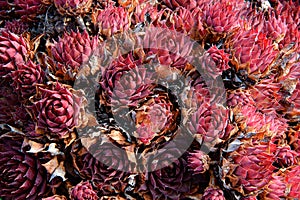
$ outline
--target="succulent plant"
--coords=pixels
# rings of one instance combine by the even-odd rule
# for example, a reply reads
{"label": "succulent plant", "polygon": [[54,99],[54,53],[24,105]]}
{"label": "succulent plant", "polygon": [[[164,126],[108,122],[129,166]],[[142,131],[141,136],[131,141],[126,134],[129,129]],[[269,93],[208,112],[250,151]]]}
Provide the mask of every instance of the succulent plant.
{"label": "succulent plant", "polygon": [[285,199],[292,200],[300,198],[300,170],[299,166],[300,140],[300,50],[300,1],[270,0],[247,1],[243,0],[150,0],[0,0],[0,177],[0,200],[21,199],[36,199],[53,200],[82,199],[118,200],[133,199],[183,199],[278,200]]}
{"label": "succulent plant", "polygon": [[188,156],[188,164],[189,168],[191,168],[193,173],[195,174],[202,173],[206,172],[209,168],[209,165],[210,157],[202,151],[200,150],[198,150],[194,152],[190,152]]}
{"label": "succulent plant", "polygon": [[270,181],[272,177],[272,172],[276,168],[272,165],[275,159],[274,157],[272,148],[275,146],[271,144],[247,143],[245,142],[243,146],[239,147],[237,151],[230,153],[229,157],[225,161],[223,168],[223,173],[227,178],[230,182],[231,187],[244,195],[253,194],[257,194],[258,191],[266,186]]}
{"label": "succulent plant", "polygon": [[203,19],[204,23],[211,33],[216,34],[214,35],[220,34],[221,36],[219,37],[224,37],[223,34],[230,34],[231,31],[238,26],[238,12],[234,12],[235,7],[233,5],[227,4],[225,5],[221,2],[216,2],[207,9],[206,8],[203,14]]}
{"label": "succulent plant", "polygon": [[[188,170],[186,166],[188,161],[187,160],[186,155],[180,156],[182,153],[176,146],[176,144],[171,144],[166,150],[165,152],[157,155],[150,155],[147,162],[148,166],[146,171],[144,175],[144,183],[139,187],[138,191],[142,194],[144,198],[159,199],[177,199],[182,198],[186,195],[192,194],[196,191],[198,186],[196,186],[202,182],[205,182],[204,179],[196,175],[192,175],[192,172]],[[167,162],[172,163],[165,166]],[[153,161],[158,162],[154,164]]]}
{"label": "succulent plant", "polygon": [[28,30],[28,24],[23,22],[24,21],[18,20],[13,20],[11,21],[6,21],[5,23],[4,30],[11,32],[15,34],[19,35],[23,33]]}
{"label": "succulent plant", "polygon": [[2,31],[0,37],[0,45],[1,49],[0,52],[1,57],[0,70],[0,75],[3,76],[9,76],[12,71],[16,70],[18,66],[23,64],[26,63],[29,57],[29,46],[26,40],[22,37],[10,32]]}
{"label": "succulent plant", "polygon": [[29,21],[33,19],[39,14],[43,13],[46,11],[46,7],[43,3],[43,0],[28,0],[30,1],[22,0],[14,0],[11,4],[15,9],[14,13],[20,16],[22,20]]}
{"label": "succulent plant", "polygon": [[172,9],[176,9],[178,7],[184,7],[190,9],[192,9],[196,7],[197,5],[197,0],[181,1],[183,0],[164,0],[163,2],[169,7]]}
{"label": "succulent plant", "polygon": [[290,146],[282,146],[278,148],[277,147],[276,156],[277,161],[276,163],[280,165],[282,167],[288,167],[292,166],[297,165],[298,161],[298,156],[299,156],[297,152],[291,149]]}
{"label": "succulent plant", "polygon": [[71,192],[71,199],[76,200],[85,200],[87,199],[92,200],[96,200],[98,199],[96,191],[93,190],[92,185],[88,182],[81,182],[74,187]]}
{"label": "succulent plant", "polygon": [[209,188],[208,186],[204,192],[204,193],[201,199],[204,200],[225,200],[224,194],[222,190],[217,188]]}
{"label": "succulent plant", "polygon": [[55,69],[52,69],[59,77],[68,78],[73,80],[77,73],[81,69],[80,67],[90,59],[90,57],[96,50],[98,42],[96,37],[90,38],[88,32],[84,31],[83,33],[77,32],[73,32],[69,33],[65,33],[63,37],[59,39],[59,41],[52,43],[48,43],[48,47],[52,57],[56,63]]}
{"label": "succulent plant", "polygon": [[16,91],[20,91],[21,93],[23,98],[27,98],[35,94],[36,89],[36,85],[44,82],[45,76],[44,72],[39,65],[34,64],[34,63],[30,61],[26,64],[24,64],[20,65],[16,71],[12,72],[11,76],[12,76],[14,86],[16,89]]}
{"label": "succulent plant", "polygon": [[253,80],[257,80],[266,76],[269,72],[271,65],[275,59],[278,53],[271,39],[268,39],[264,33],[260,32],[258,28],[257,29],[245,30],[240,31],[234,38],[232,42],[233,43],[232,50],[237,63],[236,68],[238,70],[245,70],[249,78]]}
{"label": "succulent plant", "polygon": [[89,11],[92,4],[92,0],[78,0],[80,1],[72,0],[54,0],[54,4],[60,14],[65,15],[77,16],[78,15],[85,14]]}
{"label": "succulent plant", "polygon": [[79,126],[80,114],[80,107],[82,104],[82,99],[71,92],[67,87],[60,84],[59,82],[55,84],[51,85],[47,88],[43,87],[38,87],[37,100],[32,103],[34,103],[33,108],[33,113],[37,123],[36,125],[39,133],[43,133],[49,131],[53,134],[61,138],[67,137],[70,132],[77,126]]}
{"label": "succulent plant", "polygon": [[130,26],[129,14],[125,8],[119,7],[110,6],[104,10],[99,10],[95,12],[93,17],[94,19],[94,25],[99,28],[99,33],[104,36],[109,37],[110,37],[114,34],[123,32],[128,30]]}
{"label": "succulent plant", "polygon": [[[95,142],[89,146],[83,146],[79,139],[73,144],[71,154],[73,161],[74,168],[83,180],[91,180],[92,183],[97,191],[102,195],[115,195],[113,194],[124,192],[127,185],[127,179],[129,175],[130,169],[132,169],[132,164],[129,160],[124,150],[118,148],[109,142],[102,141],[101,137]],[[91,138],[86,138],[87,141],[91,140]]]}
{"label": "succulent plant", "polygon": [[271,180],[267,186],[266,185],[265,192],[260,196],[264,196],[261,198],[268,199],[274,199],[279,200],[284,197],[285,197],[285,194],[286,186],[284,182],[284,178],[281,176],[277,176],[273,175]]}
{"label": "succulent plant", "polygon": [[34,156],[29,153],[27,153],[23,145],[24,136],[20,134],[16,133],[6,133],[0,136],[0,153],[1,157],[0,162],[1,163],[0,172],[1,176],[3,177],[0,182],[0,196],[5,196],[6,199],[37,199],[41,198],[46,195],[49,189],[47,186],[47,183],[50,178],[46,170],[39,161]]}

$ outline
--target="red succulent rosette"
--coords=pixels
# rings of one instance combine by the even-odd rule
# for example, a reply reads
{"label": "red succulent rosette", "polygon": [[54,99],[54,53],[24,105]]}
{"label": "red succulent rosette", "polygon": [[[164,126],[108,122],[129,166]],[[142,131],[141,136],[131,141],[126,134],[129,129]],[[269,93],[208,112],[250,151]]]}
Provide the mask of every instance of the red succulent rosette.
{"label": "red succulent rosette", "polygon": [[272,174],[275,168],[273,165],[275,158],[274,154],[273,154],[275,146],[269,142],[265,143],[251,142],[243,141],[243,145],[238,148],[237,150],[232,152],[224,159],[222,169],[226,184],[230,185],[232,189],[239,191],[242,195],[256,194],[268,184],[272,178]]}
{"label": "red succulent rosette", "polygon": [[188,164],[187,164],[191,170],[192,168],[193,173],[195,174],[202,173],[206,172],[209,168],[210,157],[207,154],[200,150],[196,150],[193,152],[189,152],[188,157]]}
{"label": "red succulent rosette", "polygon": [[275,156],[276,154],[276,164],[277,164],[281,167],[288,167],[296,165],[299,161],[299,153],[294,150],[292,150],[290,146],[282,146],[278,147]]}
{"label": "red succulent rosette", "polygon": [[4,30],[11,32],[18,35],[22,34],[28,30],[29,25],[26,23],[20,20],[11,20],[13,21],[8,21],[5,23]]}
{"label": "red succulent rosette", "polygon": [[23,144],[25,136],[19,133],[10,132],[3,134],[1,129],[0,144],[0,173],[2,177],[0,181],[0,197],[4,196],[6,200],[7,199],[12,199],[16,200],[27,199],[31,200],[40,199],[48,193],[49,189],[47,185],[49,178],[46,170],[35,156],[31,154],[26,152],[25,144]]}
{"label": "red succulent rosette", "polygon": [[82,182],[77,184],[71,191],[71,199],[74,200],[97,200],[98,198],[96,191],[94,191],[91,184],[87,181],[86,182]]}
{"label": "red succulent rosette", "polygon": [[202,197],[201,200],[225,200],[225,198],[224,194],[222,190],[218,188],[209,187],[207,188],[206,188]]}
{"label": "red succulent rosette", "polygon": [[87,31],[81,32],[83,33],[70,31],[70,33],[66,32],[64,33],[63,37],[53,43],[49,43],[48,46],[50,54],[56,63],[55,69],[52,69],[56,75],[65,79],[74,79],[75,76],[80,69],[81,65],[85,64],[89,60],[91,55],[95,52],[98,45],[97,37],[90,38],[90,37]]}
{"label": "red succulent rosette", "polygon": [[19,66],[17,70],[13,72],[11,76],[13,80],[13,83],[17,91],[21,91],[20,92],[23,98],[28,98],[36,93],[36,86],[37,84],[41,84],[43,83],[45,78],[45,74],[43,70],[41,69],[40,65],[35,64],[31,61],[30,60],[27,64],[23,64]]}
{"label": "red succulent rosette", "polygon": [[216,34],[214,35],[220,34],[222,38],[223,33],[224,34],[229,34],[235,28],[239,26],[238,22],[239,12],[235,11],[236,7],[233,5],[228,3],[224,5],[224,3],[222,2],[216,2],[210,6],[206,9],[204,9],[203,18],[204,23],[211,33]]}
{"label": "red succulent rosette", "polygon": [[21,19],[25,20],[26,21],[32,21],[37,15],[45,12],[46,11],[46,7],[43,3],[43,0],[15,0],[10,4],[15,7],[15,11],[14,13],[21,17]]}
{"label": "red succulent rosette", "polygon": [[13,86],[8,84],[11,84],[5,79],[0,79],[1,84],[0,93],[0,123],[3,123],[11,125],[18,128],[23,129],[23,131],[25,131],[26,127],[33,123],[31,118],[26,108],[26,105],[22,104],[23,99]]}
{"label": "red succulent rosette", "polygon": [[17,69],[17,67],[27,62],[27,61],[29,57],[28,52],[29,54],[29,46],[26,40],[22,37],[10,32],[2,31],[0,37],[0,68],[0,75],[3,76],[9,75],[11,72]]}
{"label": "red succulent rosette", "polygon": [[178,7],[182,7],[186,8],[190,10],[196,7],[197,5],[197,0],[190,0],[186,1],[180,0],[163,0],[163,1],[166,5],[172,9],[176,9]]}
{"label": "red succulent rosette", "polygon": [[286,190],[286,197],[289,198],[293,199],[294,198],[300,198],[300,192],[299,187],[300,189],[300,166],[298,165],[296,165],[292,167],[286,172],[288,173],[285,173],[285,177],[284,181],[286,185],[287,189]]}
{"label": "red succulent rosette", "polygon": [[35,101],[33,103],[34,117],[36,121],[36,131],[40,133],[48,132],[61,138],[67,137],[69,133],[73,131],[75,127],[80,125],[80,108],[82,105],[82,98],[72,93],[68,87],[59,83],[53,83],[47,87],[39,86]]}
{"label": "red succulent rosette", "polygon": [[286,185],[284,182],[284,178],[285,177],[274,174],[271,179],[267,186],[265,188],[263,193],[259,195],[262,198],[268,200],[280,200],[280,199],[285,197]]}
{"label": "red succulent rosette", "polygon": [[146,199],[148,198],[153,199],[178,199],[183,198],[190,195],[191,196],[203,185],[208,182],[205,178],[200,175],[193,175],[193,173],[187,166],[188,162],[186,153],[182,155],[182,151],[177,145],[181,145],[171,142],[164,148],[163,152],[150,154],[147,155],[146,170],[142,177],[143,184],[138,188],[138,192]]}
{"label": "red succulent rosette", "polygon": [[113,143],[109,142],[105,136],[101,136],[96,138],[84,138],[75,142],[72,146],[71,152],[70,153],[72,158],[74,170],[72,173],[78,174],[83,180],[90,180],[92,184],[102,197],[102,195],[111,195],[118,194],[124,192],[128,184],[127,180],[130,173],[133,169],[134,165],[129,159],[126,153],[125,149],[117,147]]}
{"label": "red succulent rosette", "polygon": [[240,30],[238,34],[234,36],[231,42],[232,46],[231,51],[234,56],[235,60],[235,67],[237,71],[242,70],[246,70],[247,75],[250,79],[255,80],[265,77],[270,73],[270,68],[275,59],[278,54],[278,50],[276,50],[275,46],[271,39],[267,38],[265,33],[260,32],[259,27],[254,29],[246,30]]}
{"label": "red succulent rosette", "polygon": [[121,33],[128,30],[130,27],[130,20],[128,11],[125,8],[121,7],[110,6],[103,10],[98,10],[93,13],[93,22],[95,26],[99,28],[99,33],[104,36],[106,37],[110,37],[115,34],[117,33]]}

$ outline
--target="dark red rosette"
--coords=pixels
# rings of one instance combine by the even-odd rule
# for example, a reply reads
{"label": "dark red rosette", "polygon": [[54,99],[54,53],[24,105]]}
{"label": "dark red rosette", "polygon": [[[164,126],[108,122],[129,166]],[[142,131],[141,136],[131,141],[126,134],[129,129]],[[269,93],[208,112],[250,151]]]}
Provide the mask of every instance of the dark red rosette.
{"label": "dark red rosette", "polygon": [[80,125],[80,108],[82,105],[82,98],[71,92],[69,88],[59,83],[54,83],[47,87],[43,86],[39,86],[36,98],[36,100],[33,99],[33,112],[36,122],[36,127],[38,132],[41,133],[50,131],[51,134],[63,138],[68,136],[68,133],[72,132],[75,127]]}
{"label": "dark red rosette", "polygon": [[297,165],[299,158],[299,153],[294,150],[292,150],[290,146],[280,146],[279,148],[278,146],[276,153],[275,152],[276,158],[276,164],[277,164],[281,167],[288,167],[292,166]]}
{"label": "dark red rosette", "polygon": [[0,136],[0,173],[2,178],[0,180],[0,196],[4,196],[8,200],[21,200],[26,199],[31,200],[40,199],[47,194],[49,188],[47,188],[47,184],[49,177],[46,170],[42,165],[38,159],[29,153],[27,153],[23,145],[24,137],[21,133],[16,133],[10,132]]}
{"label": "dark red rosette", "polygon": [[210,157],[207,154],[200,150],[196,150],[193,152],[189,152],[188,159],[188,164],[187,164],[194,174],[202,173],[206,172],[209,168]]}
{"label": "dark red rosette", "polygon": [[9,82],[5,79],[0,79],[1,84],[0,91],[0,123],[3,123],[11,125],[15,127],[21,128],[24,132],[25,127],[26,127],[33,122],[27,110],[25,105],[22,104],[22,100],[23,100],[20,96],[16,91],[14,87],[11,86]]}
{"label": "dark red rosette", "polygon": [[146,199],[180,199],[190,195],[191,196],[201,187],[205,186],[209,182],[199,174],[197,175],[193,175],[193,172],[186,167],[188,163],[187,157],[186,153],[182,155],[182,149],[179,148],[180,144],[176,144],[171,142],[165,147],[163,152],[159,153],[148,154],[147,157],[146,170],[142,178],[143,184],[138,188],[138,192]]}
{"label": "dark red rosette", "polygon": [[98,192],[102,195],[112,195],[124,192],[128,184],[127,179],[134,165],[129,159],[126,153],[125,149],[120,148],[116,146],[110,142],[104,137],[101,136],[96,138],[81,138],[82,144],[79,139],[72,146],[71,152],[71,156],[73,160],[73,166],[75,171],[71,172],[78,174],[84,180],[90,180],[93,185]]}
{"label": "dark red rosette", "polygon": [[12,76],[14,87],[16,87],[16,90],[20,92],[23,98],[28,98],[36,93],[36,84],[40,84],[44,82],[45,77],[45,73],[44,72],[38,64],[34,64],[31,60],[26,64],[24,64],[20,65],[16,71],[12,72]]}
{"label": "dark red rosette", "polygon": [[82,182],[77,184],[71,191],[71,199],[74,200],[97,200],[98,198],[96,191],[94,191],[91,184],[87,181],[86,182]]}
{"label": "dark red rosette", "polygon": [[26,40],[22,37],[10,32],[2,31],[0,37],[0,75],[3,76],[9,75],[11,72],[17,69],[17,67],[27,62],[27,61],[29,57],[28,52],[29,54],[29,46]]}
{"label": "dark red rosette", "polygon": [[61,38],[56,42],[48,44],[48,47],[52,57],[57,63],[56,69],[52,69],[56,75],[61,77],[74,79],[74,77],[80,69],[81,65],[86,63],[90,58],[90,57],[96,50],[98,43],[96,36],[91,39],[87,31],[82,32],[84,33],[70,31],[72,32],[70,33],[65,32],[62,38]]}
{"label": "dark red rosette", "polygon": [[15,11],[14,13],[21,17],[21,19],[25,20],[29,20],[32,21],[37,15],[45,12],[46,11],[46,7],[43,3],[43,0],[12,0],[14,1],[10,4],[15,7]]}
{"label": "dark red rosette", "polygon": [[18,35],[22,34],[28,30],[29,25],[20,20],[14,20],[10,21],[6,21],[5,23],[4,30],[11,32]]}
{"label": "dark red rosette", "polygon": [[121,7],[110,6],[103,10],[98,10],[94,13],[93,14],[93,22],[95,26],[99,28],[99,33],[104,36],[106,37],[110,37],[115,34],[117,33],[121,33],[127,31],[130,27],[130,23],[131,23],[128,12],[125,8]]}
{"label": "dark red rosette", "polygon": [[143,62],[141,59],[134,59],[133,54],[127,54],[129,55],[119,57],[119,58],[111,63],[108,67],[104,69],[100,83],[102,87],[104,95],[103,97],[106,98],[107,103],[115,107],[119,106],[126,106],[148,95],[150,93],[147,89],[148,84],[152,83],[153,80],[152,75],[154,71],[146,67],[148,65],[142,66]]}
{"label": "dark red rosette", "polygon": [[204,192],[203,196],[202,196],[201,200],[225,200],[225,198],[224,194],[222,190],[218,188],[208,187]]}

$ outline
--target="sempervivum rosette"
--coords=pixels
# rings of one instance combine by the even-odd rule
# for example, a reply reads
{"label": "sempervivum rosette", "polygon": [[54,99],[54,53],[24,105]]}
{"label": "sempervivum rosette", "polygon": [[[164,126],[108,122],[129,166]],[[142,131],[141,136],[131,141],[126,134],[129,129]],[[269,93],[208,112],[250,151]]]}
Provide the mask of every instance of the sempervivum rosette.
{"label": "sempervivum rosette", "polygon": [[16,34],[21,34],[28,30],[28,24],[23,22],[24,21],[18,20],[11,20],[13,21],[8,21],[5,23],[4,30],[6,30]]}
{"label": "sempervivum rosette", "polygon": [[275,82],[273,78],[269,79],[264,79],[252,87],[251,86],[249,90],[257,108],[257,109],[266,114],[271,115],[276,115],[277,111],[282,110],[283,106],[279,103],[283,100],[283,96],[279,94],[282,86],[282,84]]}
{"label": "sempervivum rosette", "polygon": [[174,9],[178,7],[182,7],[186,8],[191,9],[195,8],[197,5],[197,0],[190,0],[186,1],[178,0],[164,0],[163,2],[169,7],[172,9]]}
{"label": "sempervivum rosette", "polygon": [[[145,66],[140,66],[144,63],[142,59],[135,59],[133,54],[131,53],[127,55],[121,56],[116,60],[111,63],[102,73],[102,77],[100,81],[99,81],[103,90],[103,96],[109,104],[121,107],[129,104],[139,99],[144,97],[148,94],[146,89],[147,85],[151,83],[153,79],[151,77],[153,73]],[[144,94],[141,92],[143,91],[147,92]],[[137,90],[139,93],[135,94]]]}
{"label": "sempervivum rosette", "polygon": [[29,45],[26,40],[22,37],[10,32],[2,31],[0,37],[0,59],[0,75],[3,76],[10,74],[12,70],[13,72],[20,65],[24,64],[28,59],[29,57]]}
{"label": "sempervivum rosette", "polygon": [[30,61],[26,64],[24,64],[20,65],[16,71],[12,72],[12,77],[14,86],[16,87],[16,90],[20,92],[23,98],[27,98],[35,94],[36,86],[36,84],[40,84],[44,82],[45,74],[43,70],[41,69],[40,65],[35,64],[31,61]]}
{"label": "sempervivum rosette", "polygon": [[103,10],[99,10],[94,13],[93,14],[93,22],[95,26],[99,28],[99,33],[104,36],[109,37],[113,35],[113,34],[120,33],[129,29],[130,25],[130,21],[129,14],[125,8],[121,7],[117,7],[111,6]]}
{"label": "sempervivum rosette", "polygon": [[154,153],[148,154],[146,166],[147,168],[142,177],[143,183],[138,189],[139,193],[146,199],[179,199],[190,196],[197,192],[199,188],[208,183],[208,181],[200,174],[193,174],[193,171],[187,167],[188,161],[186,153],[181,156],[183,152],[177,145],[181,145],[171,142],[164,148],[164,150],[160,153]]}
{"label": "sempervivum rosette", "polygon": [[237,35],[233,37],[232,41],[232,46],[231,50],[233,55],[235,59],[234,64],[237,71],[242,70],[246,70],[246,76],[253,80],[257,80],[264,77],[268,75],[270,71],[270,68],[276,57],[278,53],[278,50],[276,50],[274,44],[271,39],[267,38],[265,33],[260,32],[259,28],[248,30],[241,30]]}
{"label": "sempervivum rosette", "polygon": [[230,98],[228,101],[228,105],[231,106],[233,113],[235,117],[235,122],[239,125],[239,129],[247,133],[262,134],[269,137],[282,136],[287,130],[287,120],[272,112],[272,115],[265,114],[258,110],[252,97],[247,95],[249,95],[249,91],[245,90],[238,90],[238,92],[230,94]]}
{"label": "sempervivum rosette", "polygon": [[229,3],[223,4],[225,3],[219,2],[215,2],[214,4],[210,6],[206,9],[204,9],[203,18],[203,22],[208,30],[212,35],[213,36],[210,40],[214,41],[218,41],[220,38],[224,38],[226,35],[231,33],[234,29],[235,28],[239,26],[238,21],[238,17],[239,12],[237,12],[237,8],[233,5]]}
{"label": "sempervivum rosette", "polygon": [[290,146],[286,145],[288,146],[282,146],[278,147],[275,156],[276,154],[276,164],[277,164],[282,167],[288,167],[293,166],[298,164],[299,157],[299,153],[294,150],[292,150]]}
{"label": "sempervivum rosette", "polygon": [[188,115],[188,119],[184,123],[189,131],[194,134],[197,139],[200,143],[204,142],[209,148],[220,142],[228,136],[225,132],[228,122],[228,116],[229,112],[227,108],[222,105],[222,102],[216,101],[215,103],[213,98],[215,94],[212,94],[205,84],[200,82],[193,87],[192,93],[191,97],[186,100],[192,104],[188,105],[186,109],[191,109],[195,111]]}
{"label": "sempervivum rosette", "polygon": [[49,177],[46,170],[39,161],[32,155],[26,152],[26,147],[23,145],[24,137],[21,133],[8,132],[0,136],[0,172],[1,176],[0,185],[0,197],[4,196],[6,200],[7,199],[13,199],[17,200],[26,199],[32,200],[36,199],[40,199],[47,194],[49,188],[47,188],[47,184]]}
{"label": "sempervivum rosette", "polygon": [[81,113],[81,107],[83,104],[83,99],[75,94],[73,94],[68,87],[59,83],[54,83],[47,87],[39,86],[35,99],[32,99],[33,103],[33,113],[36,123],[36,131],[42,134],[42,133],[49,132],[53,135],[62,138],[68,137],[68,134],[72,132],[75,127],[80,125]]}
{"label": "sempervivum rosette", "polygon": [[98,44],[97,37],[90,38],[88,32],[84,31],[83,33],[77,32],[73,32],[69,33],[65,33],[62,38],[61,38],[56,42],[48,44],[49,51],[52,57],[56,63],[55,69],[52,69],[56,75],[65,79],[74,79],[74,77],[80,69],[81,65],[87,62],[96,49]]}
{"label": "sempervivum rosette", "polygon": [[43,0],[15,0],[10,4],[15,7],[15,11],[14,13],[18,15],[23,19],[26,20],[30,20],[34,19],[37,15],[45,12],[46,11],[46,7],[43,3]]}
{"label": "sempervivum rosette", "polygon": [[134,110],[135,115],[136,129],[135,133],[138,140],[145,144],[153,144],[156,138],[158,137],[158,142],[167,135],[172,135],[172,133],[176,128],[176,124],[178,120],[179,115],[179,111],[176,104],[173,103],[168,95],[168,93],[163,91],[155,92],[161,88],[155,88],[152,94],[148,96],[146,101],[140,102],[140,106],[136,107]]}
{"label": "sempervivum rosette", "polygon": [[32,123],[32,121],[28,112],[27,111],[26,106],[21,103],[22,99],[20,95],[17,93],[15,88],[11,86],[9,82],[8,82],[4,79],[0,79],[1,83],[0,94],[0,123],[5,123],[19,128],[24,130],[28,125]]}
{"label": "sempervivum rosette", "polygon": [[89,12],[92,2],[92,0],[54,0],[54,4],[58,10],[59,13],[63,15],[67,14],[72,16],[73,15],[75,16]]}
{"label": "sempervivum rosette", "polygon": [[73,165],[74,169],[71,168],[72,171],[69,173],[74,173],[79,175],[83,180],[90,180],[92,184],[101,196],[104,195],[113,195],[125,192],[125,190],[128,184],[128,177],[133,169],[133,163],[129,159],[126,153],[125,149],[119,148],[107,140],[107,138],[102,136],[95,138],[82,138],[81,141],[77,140],[73,145],[70,153],[73,161]]}
{"label": "sempervivum rosette", "polygon": [[268,200],[279,200],[285,197],[286,185],[284,182],[284,177],[279,175],[274,174],[271,179],[267,186],[265,188],[263,193],[259,195],[262,198]]}
{"label": "sempervivum rosette", "polygon": [[191,168],[194,174],[202,173],[206,172],[209,168],[210,157],[202,151],[200,150],[196,150],[193,152],[189,152],[188,159],[188,164],[189,168]]}
{"label": "sempervivum rosette", "polygon": [[93,190],[92,186],[89,182],[85,181],[87,182],[82,182],[77,184],[71,191],[71,199],[74,200],[96,200],[98,199],[96,191]]}
{"label": "sempervivum rosette", "polygon": [[300,198],[300,166],[298,165],[296,165],[292,167],[286,172],[288,173],[285,173],[285,177],[284,181],[286,185],[287,188],[286,193],[286,197],[289,199],[295,199]]}
{"label": "sempervivum rosette", "polygon": [[223,160],[223,164],[222,168],[224,179],[225,184],[228,184],[232,188],[243,194],[243,195],[256,194],[268,184],[271,180],[273,171],[276,168],[272,165],[275,160],[274,151],[274,145],[269,142],[265,143],[254,142],[250,141],[243,141],[243,145],[238,148],[237,150],[230,153],[229,154],[226,159]]}
{"label": "sempervivum rosette", "polygon": [[223,71],[224,71],[230,68],[229,64],[228,66],[229,60],[229,54],[225,53],[224,50],[220,49],[219,49],[214,45],[208,49],[207,53],[204,54],[201,58],[201,63],[207,74],[212,77],[215,78],[221,75],[222,75]]}
{"label": "sempervivum rosette", "polygon": [[204,200],[225,200],[224,194],[222,190],[218,188],[208,187],[204,192],[204,193],[201,199]]}

